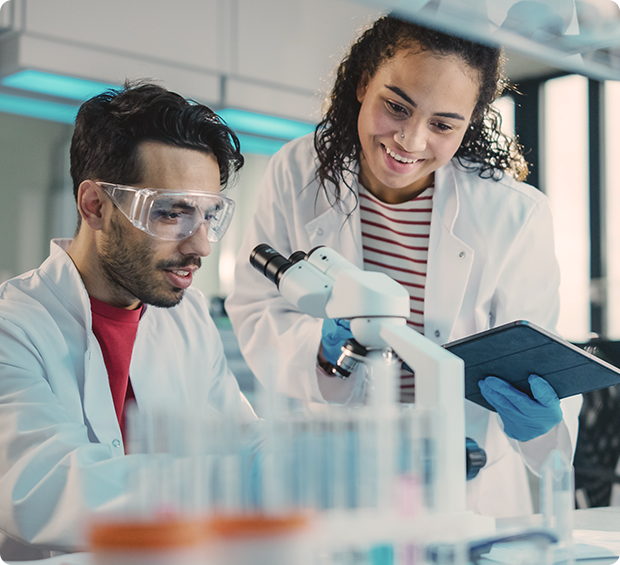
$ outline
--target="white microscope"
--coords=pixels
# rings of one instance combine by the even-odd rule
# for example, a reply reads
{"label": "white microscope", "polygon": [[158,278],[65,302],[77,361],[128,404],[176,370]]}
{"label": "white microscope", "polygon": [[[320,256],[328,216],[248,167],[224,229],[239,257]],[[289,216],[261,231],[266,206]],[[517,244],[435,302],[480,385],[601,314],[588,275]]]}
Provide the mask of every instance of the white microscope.
{"label": "white microscope", "polygon": [[466,512],[466,470],[464,398],[464,364],[462,360],[407,326],[406,321],[409,316],[409,295],[405,288],[383,273],[362,271],[331,248],[319,246],[308,253],[297,251],[287,259],[267,244],[261,244],[254,249],[250,258],[251,264],[277,285],[280,293],[303,313],[319,318],[340,318],[349,320],[354,339],[361,347],[349,344],[344,348],[336,370],[346,377],[354,364],[362,360],[366,349],[379,349],[392,348],[405,363],[415,371],[416,407],[433,410],[438,415],[436,435],[436,512],[443,522],[451,515],[455,527],[462,530],[465,523],[468,536],[490,534],[494,528],[493,519]]}

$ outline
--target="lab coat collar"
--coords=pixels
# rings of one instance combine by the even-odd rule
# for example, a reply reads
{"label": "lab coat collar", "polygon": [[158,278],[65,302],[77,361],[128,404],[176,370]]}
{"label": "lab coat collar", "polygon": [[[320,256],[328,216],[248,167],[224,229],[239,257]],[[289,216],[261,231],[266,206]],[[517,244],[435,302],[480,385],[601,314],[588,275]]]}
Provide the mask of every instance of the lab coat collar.
{"label": "lab coat collar", "polygon": [[[363,253],[361,241],[361,224],[359,204],[359,188],[357,170],[357,166],[345,174],[345,178],[353,190],[348,190],[345,186],[341,193],[342,201],[338,206],[333,206],[328,202],[334,198],[331,192],[329,199],[323,190],[319,191],[317,206],[326,210],[305,225],[312,247],[323,245],[342,250],[356,266],[363,268]],[[446,165],[435,172],[435,188],[433,200],[433,221],[441,223],[443,231],[460,241],[453,233],[454,227],[459,211],[459,194],[457,178],[458,173],[454,159]],[[339,225],[339,229],[334,228]]]}
{"label": "lab coat collar", "polygon": [[84,329],[90,330],[92,321],[88,294],[77,268],[67,252],[72,239],[57,238],[50,241],[50,254],[48,258],[41,266],[41,274],[47,281],[51,289],[79,321],[83,321]]}
{"label": "lab coat collar", "polygon": [[323,207],[325,211],[306,224],[305,228],[311,243],[311,248],[323,245],[339,251],[350,261],[359,268],[363,268],[363,258],[361,240],[361,223],[359,205],[359,190],[357,178],[357,169],[345,173],[345,179],[351,188],[343,187],[341,194],[341,201],[337,206],[329,205],[334,202],[333,192],[328,198],[324,190],[319,189],[317,205]]}
{"label": "lab coat collar", "polygon": [[460,198],[457,180],[455,159],[439,169],[435,173],[435,190],[433,200],[433,209],[437,211],[445,230],[452,234],[458,214]]}
{"label": "lab coat collar", "polygon": [[[41,267],[43,273],[52,284],[52,289],[74,312],[76,316],[84,320],[84,327],[89,330],[92,326],[92,314],[89,296],[78,270],[67,252],[72,240],[67,238],[55,238],[50,241],[50,256]],[[143,304],[140,320],[145,314],[149,305]]]}

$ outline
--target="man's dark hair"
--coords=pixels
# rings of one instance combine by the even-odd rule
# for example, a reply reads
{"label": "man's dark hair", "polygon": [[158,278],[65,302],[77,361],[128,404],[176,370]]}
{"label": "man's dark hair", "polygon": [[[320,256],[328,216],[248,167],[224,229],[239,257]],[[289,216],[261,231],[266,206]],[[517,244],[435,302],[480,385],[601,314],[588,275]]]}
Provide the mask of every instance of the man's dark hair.
{"label": "man's dark hair", "polygon": [[90,179],[125,185],[139,183],[143,174],[139,160],[138,147],[143,141],[154,141],[177,147],[197,150],[214,155],[219,166],[221,186],[225,187],[231,175],[237,172],[243,165],[244,159],[240,152],[240,143],[233,131],[208,107],[188,100],[155,84],[142,83],[126,83],[122,90],[109,90],[85,102],[78,111],[70,152],[74,195],[77,199],[78,189],[82,181]]}

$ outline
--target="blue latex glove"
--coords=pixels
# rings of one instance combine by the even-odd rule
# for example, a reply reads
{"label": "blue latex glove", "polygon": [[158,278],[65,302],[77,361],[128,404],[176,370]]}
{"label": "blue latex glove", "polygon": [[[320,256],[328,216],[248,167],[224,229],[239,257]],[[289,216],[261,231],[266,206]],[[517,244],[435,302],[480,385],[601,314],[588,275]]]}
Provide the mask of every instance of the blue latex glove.
{"label": "blue latex glove", "polygon": [[553,389],[546,380],[536,375],[531,375],[528,379],[534,399],[522,392],[516,389],[504,380],[490,376],[478,383],[483,396],[497,411],[503,421],[505,433],[511,438],[521,441],[528,441],[546,433],[563,420],[563,415],[558,397]]}
{"label": "blue latex glove", "polygon": [[350,321],[341,319],[324,319],[322,327],[322,352],[325,359],[334,366],[341,354],[341,349],[347,339],[354,337],[350,329]]}

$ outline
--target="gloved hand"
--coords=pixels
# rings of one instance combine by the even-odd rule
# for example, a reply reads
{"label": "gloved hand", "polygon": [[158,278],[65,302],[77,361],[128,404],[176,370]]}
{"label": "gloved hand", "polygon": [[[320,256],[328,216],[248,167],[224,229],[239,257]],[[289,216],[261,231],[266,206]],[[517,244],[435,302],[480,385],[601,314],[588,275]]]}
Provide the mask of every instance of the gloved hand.
{"label": "gloved hand", "polygon": [[558,397],[553,389],[546,380],[536,375],[531,375],[528,379],[534,399],[515,388],[504,380],[491,376],[478,382],[482,395],[497,411],[503,421],[505,433],[511,438],[521,441],[528,441],[546,433],[563,420],[563,415]]}
{"label": "gloved hand", "polygon": [[347,339],[354,337],[350,329],[350,321],[341,319],[324,319],[322,327],[322,350],[323,356],[330,364],[335,365],[341,353],[341,349]]}

